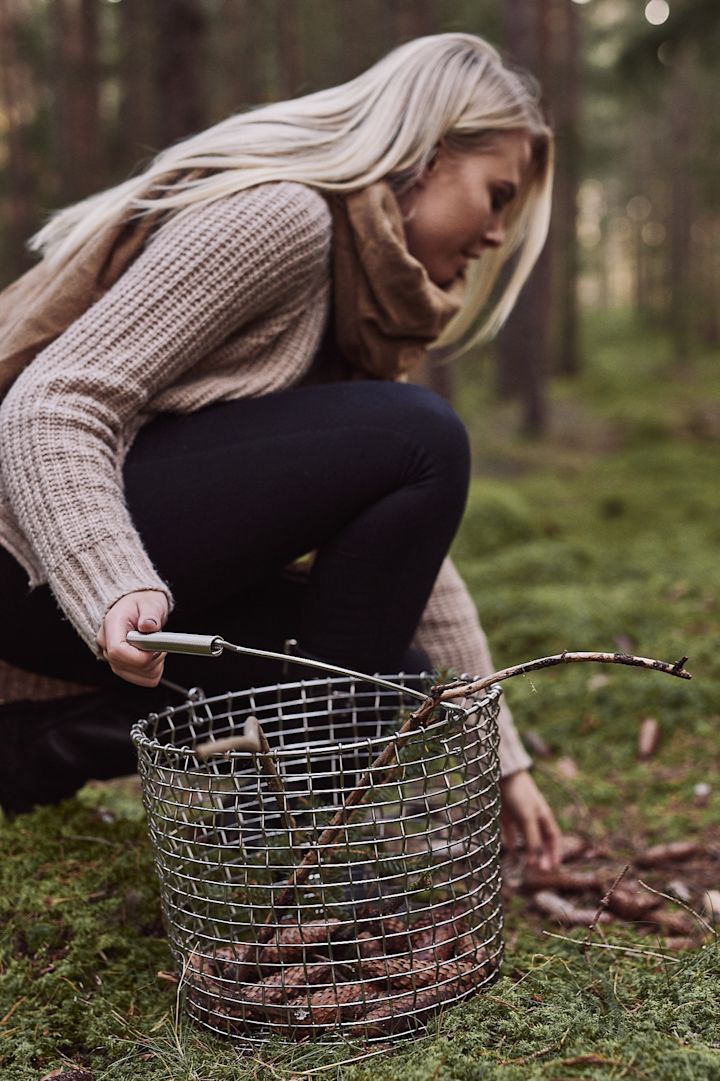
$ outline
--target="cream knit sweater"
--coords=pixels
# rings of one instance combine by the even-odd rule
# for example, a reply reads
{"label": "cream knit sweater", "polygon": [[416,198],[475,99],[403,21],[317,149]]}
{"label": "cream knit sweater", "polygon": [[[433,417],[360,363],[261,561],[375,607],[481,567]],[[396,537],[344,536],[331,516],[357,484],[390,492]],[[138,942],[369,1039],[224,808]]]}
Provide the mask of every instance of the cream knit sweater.
{"label": "cream knit sweater", "polygon": [[[148,244],[109,292],[36,357],[15,382],[0,406],[0,541],[28,571],[31,587],[47,581],[64,613],[94,652],[96,633],[108,608],[124,594],[146,588],[170,592],[152,565],[131,520],[123,495],[121,466],[138,428],[160,412],[189,413],[212,403],[265,394],[297,384],[309,370],[322,336],[328,312],[331,217],[323,197],[303,185],[284,182],[259,186],[205,206],[179,211],[157,229]],[[434,664],[474,674],[493,670],[474,605],[449,559],[443,566],[415,639]],[[501,711],[500,765],[504,776],[530,765],[506,706]]]}

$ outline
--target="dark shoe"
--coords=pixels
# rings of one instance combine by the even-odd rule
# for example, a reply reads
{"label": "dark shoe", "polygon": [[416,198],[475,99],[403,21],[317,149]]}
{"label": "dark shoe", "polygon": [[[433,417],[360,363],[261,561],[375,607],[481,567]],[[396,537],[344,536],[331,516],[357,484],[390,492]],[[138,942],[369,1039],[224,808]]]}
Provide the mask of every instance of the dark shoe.
{"label": "dark shoe", "polygon": [[116,695],[103,690],[51,700],[10,702],[0,706],[0,738],[3,744],[0,759],[0,806],[8,816],[29,812],[37,805],[53,805],[73,795],[90,779],[107,779],[134,773],[136,768],[136,754],[129,735],[131,726],[138,717],[159,707],[158,693],[142,697],[133,692]]}

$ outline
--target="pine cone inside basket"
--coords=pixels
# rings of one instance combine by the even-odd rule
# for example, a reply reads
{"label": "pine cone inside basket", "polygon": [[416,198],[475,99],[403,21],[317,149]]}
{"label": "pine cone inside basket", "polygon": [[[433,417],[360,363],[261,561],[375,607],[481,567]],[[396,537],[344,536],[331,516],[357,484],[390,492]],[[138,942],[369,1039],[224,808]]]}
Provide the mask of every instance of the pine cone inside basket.
{"label": "pine cone inside basket", "polygon": [[353,925],[336,920],[310,921],[280,928],[271,941],[260,946],[245,944],[219,950],[211,957],[194,957],[188,964],[188,984],[191,1003],[211,1016],[214,1027],[240,1035],[247,1024],[266,1024],[298,1039],[339,1025],[360,1035],[376,1037],[406,1029],[427,1018],[443,1004],[467,996],[491,970],[487,949],[476,942],[467,908],[459,902],[442,905],[418,916],[380,916],[354,939],[347,936]]}

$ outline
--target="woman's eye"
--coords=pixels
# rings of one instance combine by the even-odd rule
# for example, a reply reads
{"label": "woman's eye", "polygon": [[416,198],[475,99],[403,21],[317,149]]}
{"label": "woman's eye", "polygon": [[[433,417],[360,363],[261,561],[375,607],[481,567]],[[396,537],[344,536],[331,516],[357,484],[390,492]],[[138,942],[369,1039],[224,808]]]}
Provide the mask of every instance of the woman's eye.
{"label": "woman's eye", "polygon": [[505,206],[507,199],[505,192],[499,189],[497,189],[492,191],[491,198],[491,207],[494,213],[499,213]]}
{"label": "woman's eye", "polygon": [[491,189],[491,208],[494,213],[499,213],[504,210],[514,197],[515,191],[513,187],[502,185]]}

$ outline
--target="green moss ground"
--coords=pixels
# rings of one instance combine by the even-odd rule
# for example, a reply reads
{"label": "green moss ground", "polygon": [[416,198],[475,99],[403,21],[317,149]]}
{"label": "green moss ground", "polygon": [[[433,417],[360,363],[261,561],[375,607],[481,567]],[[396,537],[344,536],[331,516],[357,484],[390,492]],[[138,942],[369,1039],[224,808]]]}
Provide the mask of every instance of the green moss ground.
{"label": "green moss ground", "polygon": [[[463,362],[461,407],[473,434],[478,464],[467,516],[455,553],[478,602],[499,666],[566,649],[627,650],[672,661],[687,653],[693,683],[632,669],[569,665],[507,684],[519,726],[542,734],[554,753],[537,765],[537,777],[564,826],[605,844],[621,868],[637,845],[680,838],[703,841],[715,855],[720,889],[720,665],[717,655],[720,608],[718,488],[720,439],[720,379],[713,356],[699,357],[680,374],[665,366],[662,341],[622,323],[592,335],[585,374],[576,385],[560,385],[553,391],[554,428],[545,444],[527,444],[509,437],[514,408],[491,406],[486,381]],[[35,1081],[64,1062],[87,1067],[97,1081],[286,1081],[327,1065],[319,1077],[374,1081],[474,1081],[478,1079],[720,1079],[720,949],[714,944],[661,959],[596,948],[584,954],[570,942],[548,937],[519,901],[508,906],[506,966],[495,987],[442,1017],[427,1038],[350,1067],[331,1064],[353,1052],[269,1045],[245,1058],[177,1018],[175,986],[161,975],[173,967],[163,934],[141,808],[132,785],[87,788],[75,801],[0,825],[0,1078],[4,1081]],[[633,757],[638,726],[645,716],[656,716],[662,729],[659,750],[648,763]],[[608,941],[617,945],[664,948],[623,925],[612,925]],[[694,798],[694,786],[701,781],[714,786],[706,802]],[[571,778],[557,764],[570,756],[578,772]]]}

